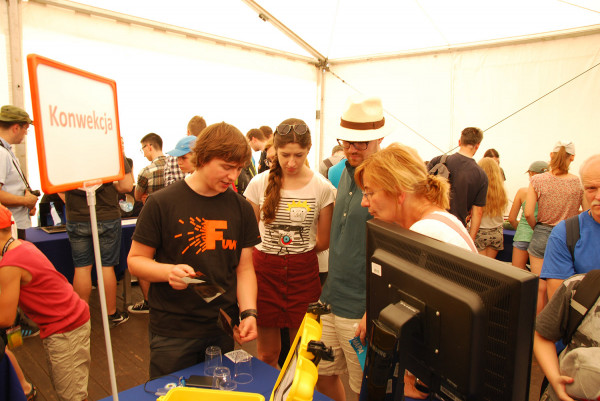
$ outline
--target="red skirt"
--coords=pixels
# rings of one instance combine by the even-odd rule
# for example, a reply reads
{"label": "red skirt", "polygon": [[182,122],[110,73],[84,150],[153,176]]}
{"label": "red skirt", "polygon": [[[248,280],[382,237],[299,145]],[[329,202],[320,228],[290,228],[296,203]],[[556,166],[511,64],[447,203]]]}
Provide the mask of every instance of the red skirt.
{"label": "red skirt", "polygon": [[307,311],[308,304],[316,301],[320,298],[321,288],[319,274],[318,259],[314,250],[302,254],[282,255],[267,254],[254,248],[253,253],[253,262],[256,273],[258,286],[258,296],[257,302],[258,314],[257,325],[264,327],[287,327],[295,329],[299,327]]}

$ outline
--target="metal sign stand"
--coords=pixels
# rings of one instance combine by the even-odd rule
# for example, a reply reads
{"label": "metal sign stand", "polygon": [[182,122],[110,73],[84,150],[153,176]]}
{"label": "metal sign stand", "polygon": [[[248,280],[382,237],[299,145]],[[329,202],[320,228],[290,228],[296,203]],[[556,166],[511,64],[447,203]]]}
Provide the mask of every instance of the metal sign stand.
{"label": "metal sign stand", "polygon": [[95,261],[98,283],[97,287],[99,291],[101,310],[104,332],[111,385],[112,392],[114,401],[118,401],[118,392],[114,364],[110,332],[105,295],[103,272],[99,243],[96,212],[96,191],[100,186],[98,183],[90,186],[84,186],[82,189],[86,192],[87,202],[90,212],[90,216],[93,244],[94,247]]}

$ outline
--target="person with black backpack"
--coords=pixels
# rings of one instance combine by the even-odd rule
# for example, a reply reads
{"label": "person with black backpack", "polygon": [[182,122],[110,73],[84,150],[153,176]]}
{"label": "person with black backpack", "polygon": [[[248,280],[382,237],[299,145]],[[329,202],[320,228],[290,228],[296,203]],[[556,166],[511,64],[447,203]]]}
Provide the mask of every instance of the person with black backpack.
{"label": "person with black backpack", "polygon": [[[537,316],[534,343],[534,354],[550,385],[542,388],[540,401],[552,401],[559,400],[566,401],[596,399],[600,396],[600,383],[598,379],[598,372],[600,368],[600,360],[590,361],[594,365],[591,369],[585,366],[579,360],[579,368],[569,369],[567,361],[580,351],[586,349],[594,350],[596,356],[600,341],[600,297],[600,270],[592,270],[586,274],[576,275],[564,281],[559,287],[544,309]],[[556,352],[555,342],[562,339],[566,347],[558,356]]]}
{"label": "person with black backpack", "polygon": [[548,298],[551,298],[554,293],[565,279],[576,274],[585,273],[593,269],[597,269],[600,258],[600,153],[587,159],[580,168],[580,175],[584,192],[584,204],[590,208],[579,214],[564,220],[555,226],[551,233],[546,246],[545,255],[540,277],[546,280]]}

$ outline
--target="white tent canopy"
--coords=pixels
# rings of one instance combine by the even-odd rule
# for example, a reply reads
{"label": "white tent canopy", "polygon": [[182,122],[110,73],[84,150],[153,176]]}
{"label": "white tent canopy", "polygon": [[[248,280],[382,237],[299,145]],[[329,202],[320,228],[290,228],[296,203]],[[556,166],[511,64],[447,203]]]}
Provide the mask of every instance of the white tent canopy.
{"label": "white tent canopy", "polygon": [[[82,4],[64,0],[10,0],[0,6],[0,54],[4,55],[0,70],[9,79],[0,81],[0,102],[19,104],[31,111],[24,56],[33,52],[117,81],[121,128],[128,156],[133,157],[136,171],[147,163],[137,151],[141,137],[151,131],[162,135],[167,151],[184,135],[187,122],[192,115],[203,115],[209,123],[228,121],[244,132],[261,125],[274,126],[287,117],[303,118],[313,133],[313,149],[310,162],[314,166],[334,145],[344,98],[357,91],[381,96],[394,132],[384,142],[400,141],[416,148],[425,160],[455,147],[462,127],[475,125],[487,130],[479,155],[492,146],[500,152],[510,194],[528,183],[523,173],[532,160],[547,159],[554,142],[563,138],[575,141],[577,152],[573,172],[586,157],[599,151],[600,68],[592,68],[600,63],[600,7],[595,0],[554,1],[538,0],[494,2],[465,0],[373,1],[313,1],[241,0],[199,1],[88,1]],[[34,137],[28,136],[29,180],[36,184],[37,170]],[[9,26],[19,15],[18,38]],[[532,102],[530,106],[493,126]]]}

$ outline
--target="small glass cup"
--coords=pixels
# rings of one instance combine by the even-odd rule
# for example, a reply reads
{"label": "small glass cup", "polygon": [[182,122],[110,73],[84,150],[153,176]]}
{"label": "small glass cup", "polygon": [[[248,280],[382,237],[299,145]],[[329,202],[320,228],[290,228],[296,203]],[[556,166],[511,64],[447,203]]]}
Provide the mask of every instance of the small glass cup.
{"label": "small glass cup", "polygon": [[236,389],[237,385],[231,376],[229,368],[223,366],[219,366],[214,370],[213,379],[213,389],[217,389],[221,390],[232,391]]}
{"label": "small glass cup", "polygon": [[252,382],[253,378],[252,371],[251,355],[247,354],[238,354],[235,362],[234,375],[234,379],[236,383],[241,384],[246,384]]}
{"label": "small glass cup", "polygon": [[205,375],[209,376],[213,376],[214,371],[216,367],[222,366],[222,358],[221,351],[220,347],[216,346],[210,346],[206,348],[205,353],[204,371]]}

